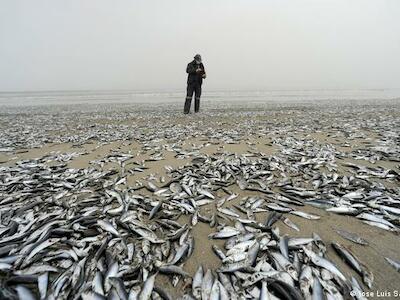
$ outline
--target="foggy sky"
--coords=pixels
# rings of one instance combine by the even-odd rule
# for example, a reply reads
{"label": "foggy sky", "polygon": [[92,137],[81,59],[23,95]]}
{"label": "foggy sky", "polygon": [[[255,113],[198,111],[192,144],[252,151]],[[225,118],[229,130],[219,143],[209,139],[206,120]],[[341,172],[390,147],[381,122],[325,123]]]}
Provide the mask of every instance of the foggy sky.
{"label": "foggy sky", "polygon": [[205,83],[206,89],[344,88],[400,88],[400,0],[204,0],[200,1],[178,0],[18,0],[1,0],[0,5],[0,91],[22,90],[153,89],[159,90],[184,89],[186,82],[185,68],[196,53],[202,54],[208,77]]}

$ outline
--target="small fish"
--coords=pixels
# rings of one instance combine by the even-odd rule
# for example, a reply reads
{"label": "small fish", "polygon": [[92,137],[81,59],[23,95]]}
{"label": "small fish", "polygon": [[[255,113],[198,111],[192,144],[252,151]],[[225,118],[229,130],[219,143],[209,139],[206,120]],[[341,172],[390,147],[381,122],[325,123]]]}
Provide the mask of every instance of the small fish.
{"label": "small fish", "polygon": [[358,244],[363,245],[368,245],[369,243],[364,239],[360,237],[354,233],[348,231],[337,229],[336,230],[337,234],[346,239]]}
{"label": "small fish", "polygon": [[293,223],[290,219],[285,217],[284,219],[283,217],[283,223],[289,227],[297,231],[301,231],[300,230],[297,225]]}
{"label": "small fish", "polygon": [[226,226],[223,229],[218,232],[212,233],[207,236],[210,238],[216,239],[220,239],[229,238],[237,235],[241,232],[240,231],[232,227]]}
{"label": "small fish", "polygon": [[307,213],[300,211],[293,210],[288,213],[307,219],[312,220],[317,220],[321,218],[320,216],[312,214]]}
{"label": "small fish", "polygon": [[196,300],[200,300],[201,298],[201,286],[203,279],[203,267],[200,265],[197,270],[194,276],[193,275],[192,286],[192,293],[194,297]]}
{"label": "small fish", "polygon": [[225,262],[226,258],[227,258],[223,251],[216,245],[212,245],[212,249],[217,256],[224,262]]}
{"label": "small fish", "polygon": [[313,285],[313,281],[319,279],[314,279],[312,272],[312,268],[308,265],[304,265],[299,276],[299,281],[300,289],[303,294],[305,298],[309,298],[311,296],[310,293],[310,289]]}
{"label": "small fish", "polygon": [[46,298],[47,294],[47,292],[49,280],[48,272],[45,272],[39,276],[38,279],[38,288],[41,300]]}
{"label": "small fish", "polygon": [[265,225],[268,227],[270,227],[282,217],[282,213],[279,213],[275,211],[274,211],[270,213],[267,218],[265,222]]}
{"label": "small fish", "polygon": [[29,289],[22,285],[17,285],[15,288],[18,294],[18,298],[20,299],[29,300],[35,300],[36,298],[34,294]]}
{"label": "small fish", "polygon": [[298,280],[299,275],[296,269],[292,263],[283,255],[281,253],[275,252],[270,252],[269,254],[271,257],[274,263],[277,268],[288,273],[294,280]]}
{"label": "small fish", "polygon": [[287,235],[285,235],[280,237],[279,246],[280,251],[283,256],[288,260],[289,260],[289,254],[288,239]]}
{"label": "small fish", "polygon": [[396,229],[396,226],[395,226],[390,222],[382,218],[372,214],[368,213],[362,213],[356,216],[356,217],[360,219],[365,220],[376,223],[381,223],[386,226],[383,227],[387,228],[385,227]]}
{"label": "small fish", "polygon": [[339,207],[335,207],[327,208],[326,211],[331,212],[333,212],[337,214],[351,215],[355,215],[357,214],[359,210],[356,208],[349,206],[337,206]]}
{"label": "small fish", "polygon": [[255,241],[249,248],[247,252],[247,258],[246,258],[249,263],[249,265],[253,267],[255,264],[257,259],[258,253],[260,249],[260,245],[258,241]]}
{"label": "small fish", "polygon": [[323,257],[319,256],[312,251],[307,249],[308,248],[303,247],[303,250],[305,253],[311,260],[314,264],[322,268],[324,268],[336,275],[343,281],[346,282],[346,279],[342,272],[331,262]]}
{"label": "small fish", "polygon": [[145,282],[144,283],[140,293],[138,297],[138,300],[149,300],[151,297],[152,291],[153,291],[156,274],[152,274],[154,275],[149,276]]}
{"label": "small fish", "polygon": [[210,192],[204,189],[200,188],[198,188],[197,191],[200,195],[203,195],[211,199],[215,199],[214,195]]}
{"label": "small fish", "polygon": [[296,247],[309,244],[313,242],[314,240],[314,238],[289,238],[288,243],[288,247]]}
{"label": "small fish", "polygon": [[128,294],[126,290],[123,282],[121,278],[115,277],[111,277],[110,280],[111,285],[112,285],[116,292],[120,300],[128,300]]}
{"label": "small fish", "polygon": [[102,220],[98,220],[97,223],[100,227],[106,231],[107,231],[116,236],[119,237],[119,232],[107,221]]}
{"label": "small fish", "polygon": [[232,217],[238,218],[240,217],[239,214],[236,213],[230,209],[224,208],[217,208],[217,210],[224,214],[225,214]]}
{"label": "small fish", "polygon": [[361,275],[363,276],[363,280],[366,285],[371,289],[374,278],[373,274],[367,268],[351,251],[344,246],[338,243],[332,243],[333,248],[334,248],[339,255],[355,270]]}
{"label": "small fish", "polygon": [[399,232],[399,229],[395,228],[391,226],[389,226],[380,222],[376,222],[372,221],[362,220],[363,223],[376,227],[383,229],[388,231]]}
{"label": "small fish", "polygon": [[274,210],[278,212],[291,212],[293,209],[289,207],[284,207],[279,205],[275,203],[269,203],[265,205],[272,210]]}
{"label": "small fish", "polygon": [[158,187],[153,183],[149,181],[148,183],[147,181],[147,186],[146,186],[148,190],[152,192],[156,192],[158,189]]}
{"label": "small fish", "polygon": [[155,205],[151,211],[150,210],[149,218],[150,220],[154,218],[154,217],[158,212],[160,209],[162,205],[162,201],[159,201],[156,206]]}
{"label": "small fish", "polygon": [[3,271],[9,270],[12,269],[13,266],[11,264],[2,262],[0,264],[0,270]]}
{"label": "small fish", "polygon": [[396,269],[396,271],[400,272],[400,261],[395,260],[387,257],[385,257],[386,261],[392,266]]}
{"label": "small fish", "polygon": [[233,263],[225,264],[218,268],[217,271],[220,272],[226,273],[230,273],[238,271],[249,271],[249,272],[253,271],[253,268],[250,266],[248,261],[246,260],[241,260],[243,261]]}
{"label": "small fish", "polygon": [[[170,191],[175,194],[180,194],[178,193],[182,192],[183,187],[178,183],[174,182],[172,182],[169,187]],[[190,192],[190,190],[185,184],[185,188],[187,188]],[[191,195],[190,193],[189,195]],[[186,189],[185,190],[186,192]]]}
{"label": "small fish", "polygon": [[210,296],[214,278],[210,269],[209,268],[203,277],[201,285],[201,299],[209,299],[209,295]]}
{"label": "small fish", "polygon": [[180,267],[173,265],[166,265],[159,267],[159,269],[160,273],[169,274],[176,274],[184,276],[188,276],[190,275],[186,272]]}
{"label": "small fish", "polygon": [[320,299],[324,299],[324,295],[323,290],[321,283],[321,282],[318,276],[317,276],[313,279],[312,292],[312,298],[310,299],[315,300]]}

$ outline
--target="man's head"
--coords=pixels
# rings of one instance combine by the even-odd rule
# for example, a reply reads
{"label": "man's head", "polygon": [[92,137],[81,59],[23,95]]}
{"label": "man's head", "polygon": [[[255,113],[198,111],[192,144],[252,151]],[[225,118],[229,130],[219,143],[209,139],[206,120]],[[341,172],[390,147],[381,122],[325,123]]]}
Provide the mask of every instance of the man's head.
{"label": "man's head", "polygon": [[202,62],[201,55],[200,54],[196,54],[194,57],[195,60],[197,64],[200,64]]}

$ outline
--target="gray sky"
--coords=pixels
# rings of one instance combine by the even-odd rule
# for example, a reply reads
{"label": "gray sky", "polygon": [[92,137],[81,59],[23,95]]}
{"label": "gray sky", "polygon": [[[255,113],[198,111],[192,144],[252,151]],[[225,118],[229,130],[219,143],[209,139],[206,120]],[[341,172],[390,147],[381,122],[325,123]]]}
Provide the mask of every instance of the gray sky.
{"label": "gray sky", "polygon": [[205,0],[199,1],[177,0],[34,0],[1,0],[0,5],[0,91],[19,90],[112,89],[184,89],[186,80],[185,67],[196,52],[202,54],[208,77],[205,84],[208,89],[340,88],[400,88],[400,0]]}

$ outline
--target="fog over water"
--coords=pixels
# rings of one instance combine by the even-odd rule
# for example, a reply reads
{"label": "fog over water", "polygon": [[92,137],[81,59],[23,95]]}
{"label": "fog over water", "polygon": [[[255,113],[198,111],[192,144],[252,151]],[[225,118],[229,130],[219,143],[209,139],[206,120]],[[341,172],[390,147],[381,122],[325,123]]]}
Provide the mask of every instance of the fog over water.
{"label": "fog over water", "polygon": [[314,89],[375,89],[400,88],[400,0],[242,0],[196,1],[174,0],[167,1],[157,0],[121,0],[117,1],[95,0],[5,0],[0,2],[0,91],[65,90],[114,90],[155,91],[179,91],[185,90],[185,67],[196,52],[202,54],[208,76],[204,86],[204,91],[239,90]]}

